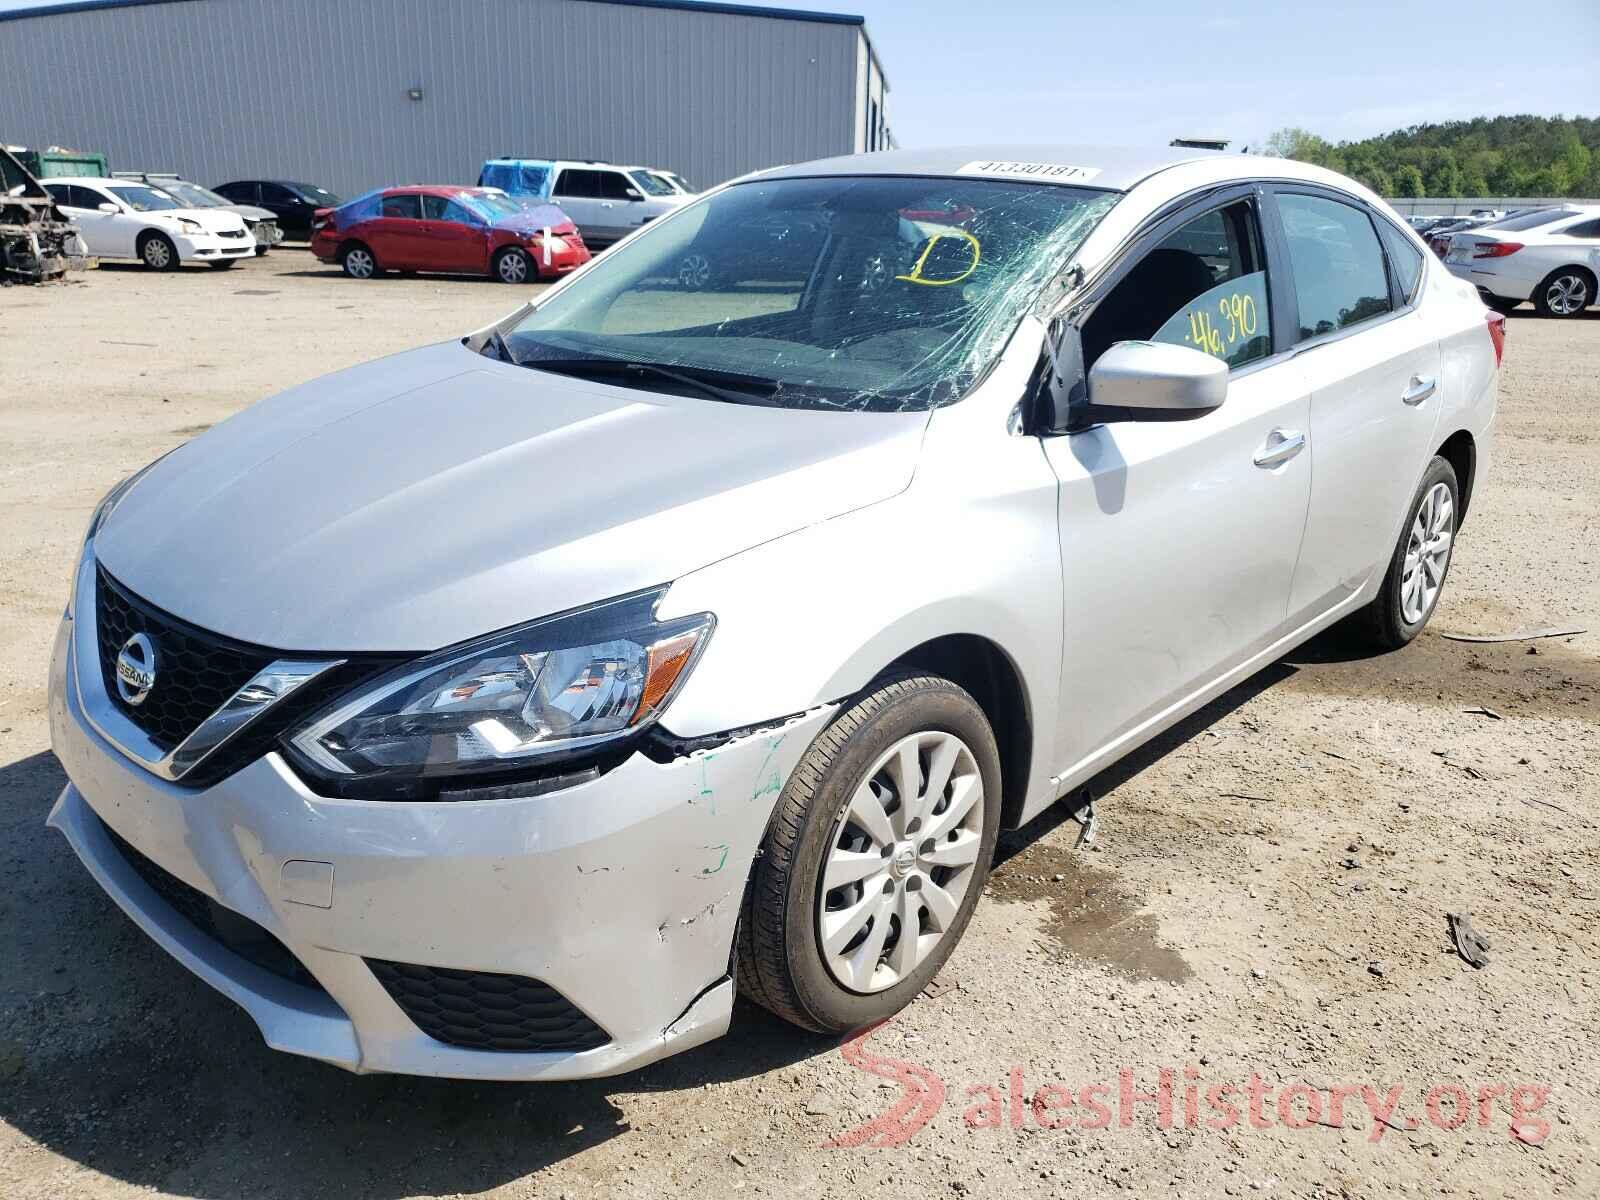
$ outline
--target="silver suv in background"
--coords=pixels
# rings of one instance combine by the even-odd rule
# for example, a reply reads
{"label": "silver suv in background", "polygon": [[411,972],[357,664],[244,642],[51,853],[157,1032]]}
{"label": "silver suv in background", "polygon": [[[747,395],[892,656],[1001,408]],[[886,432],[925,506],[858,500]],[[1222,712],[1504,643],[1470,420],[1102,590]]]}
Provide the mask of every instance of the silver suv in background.
{"label": "silver suv in background", "polygon": [[576,224],[586,244],[595,249],[617,242],[651,221],[677,209],[693,198],[677,190],[671,182],[644,168],[618,166],[601,162],[555,161],[553,165],[552,202],[566,212]]}

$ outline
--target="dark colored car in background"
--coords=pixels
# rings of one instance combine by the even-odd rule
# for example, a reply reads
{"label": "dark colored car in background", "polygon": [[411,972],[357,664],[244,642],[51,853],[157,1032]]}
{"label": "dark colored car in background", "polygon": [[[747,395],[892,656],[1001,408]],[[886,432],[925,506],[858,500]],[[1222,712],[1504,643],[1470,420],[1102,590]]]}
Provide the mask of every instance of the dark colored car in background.
{"label": "dark colored car in background", "polygon": [[417,185],[376,190],[337,208],[318,210],[311,249],[320,260],[338,263],[351,278],[365,279],[389,270],[482,274],[513,284],[557,278],[588,262],[591,256],[572,220],[554,204],[523,204],[497,189]]}
{"label": "dark colored car in background", "polygon": [[318,209],[335,207],[342,203],[341,198],[317,185],[285,180],[243,180],[222,184],[212,189],[232,203],[257,206],[275,214],[280,229],[286,239],[309,240],[312,233],[312,218]]}

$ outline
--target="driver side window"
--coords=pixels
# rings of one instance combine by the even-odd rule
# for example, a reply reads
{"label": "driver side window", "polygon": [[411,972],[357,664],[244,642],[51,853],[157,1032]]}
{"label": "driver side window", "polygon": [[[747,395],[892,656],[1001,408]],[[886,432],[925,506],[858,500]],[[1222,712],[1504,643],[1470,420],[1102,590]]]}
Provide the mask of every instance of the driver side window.
{"label": "driver side window", "polygon": [[1102,298],[1082,330],[1085,369],[1115,342],[1131,340],[1163,342],[1200,350],[1226,361],[1231,369],[1270,355],[1272,346],[1265,257],[1255,206],[1246,200],[1199,215],[1175,230],[1150,251]]}

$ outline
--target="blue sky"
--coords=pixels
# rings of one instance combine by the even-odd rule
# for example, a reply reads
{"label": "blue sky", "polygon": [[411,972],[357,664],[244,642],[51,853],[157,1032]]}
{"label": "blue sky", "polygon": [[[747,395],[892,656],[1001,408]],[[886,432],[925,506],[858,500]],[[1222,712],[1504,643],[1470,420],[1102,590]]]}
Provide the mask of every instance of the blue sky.
{"label": "blue sky", "polygon": [[889,113],[897,139],[908,146],[997,140],[1165,144],[1174,136],[1215,131],[1234,137],[1236,150],[1283,126],[1300,125],[1333,140],[1362,137],[1421,122],[1521,112],[1600,116],[1600,0],[1542,0],[1527,6],[1504,0],[1146,0],[862,0],[812,4],[791,2],[767,6],[827,8],[864,15],[891,86]]}
{"label": "blue sky", "polygon": [[[864,14],[891,84],[890,115],[897,138],[906,146],[1004,140],[1163,144],[1180,134],[1221,132],[1240,148],[1285,125],[1300,125],[1333,140],[1361,137],[1420,122],[1519,112],[1600,116],[1600,0],[1541,0],[1531,6],[1497,0],[1035,0],[742,0],[774,7],[822,8]],[[26,6],[39,0],[0,0],[0,10]]]}

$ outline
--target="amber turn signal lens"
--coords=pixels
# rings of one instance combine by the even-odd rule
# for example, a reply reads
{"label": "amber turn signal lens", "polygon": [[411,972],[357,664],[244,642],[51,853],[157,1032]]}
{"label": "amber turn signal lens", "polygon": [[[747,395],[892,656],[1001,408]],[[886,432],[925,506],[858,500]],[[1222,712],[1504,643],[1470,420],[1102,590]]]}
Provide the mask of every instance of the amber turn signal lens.
{"label": "amber turn signal lens", "polygon": [[650,646],[647,653],[645,686],[637,709],[629,725],[637,724],[651,716],[670,693],[678,679],[691,660],[704,630],[694,630],[665,639]]}

